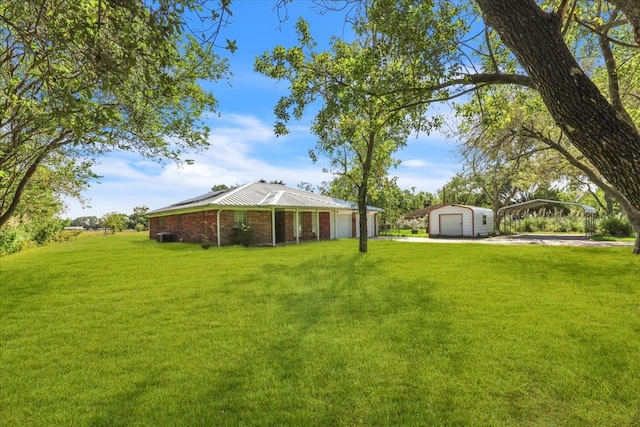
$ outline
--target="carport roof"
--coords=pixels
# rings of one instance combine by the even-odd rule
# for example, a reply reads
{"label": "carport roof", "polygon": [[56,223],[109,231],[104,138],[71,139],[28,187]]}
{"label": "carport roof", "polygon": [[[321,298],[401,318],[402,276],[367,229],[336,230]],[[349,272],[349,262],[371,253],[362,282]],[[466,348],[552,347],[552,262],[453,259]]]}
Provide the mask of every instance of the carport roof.
{"label": "carport roof", "polygon": [[591,206],[577,203],[558,201],[543,199],[536,199],[532,200],[507,206],[503,207],[498,210],[498,215],[511,214],[518,213],[524,211],[528,209],[532,209],[551,204],[559,205],[563,205],[576,206],[582,208],[586,214],[590,214],[594,215],[597,213],[596,209]]}

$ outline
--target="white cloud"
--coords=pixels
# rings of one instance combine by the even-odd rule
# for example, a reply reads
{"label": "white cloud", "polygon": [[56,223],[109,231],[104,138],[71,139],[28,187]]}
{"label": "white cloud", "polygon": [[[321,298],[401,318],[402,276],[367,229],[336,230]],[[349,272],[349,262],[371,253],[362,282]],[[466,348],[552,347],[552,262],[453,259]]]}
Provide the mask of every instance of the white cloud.
{"label": "white cloud", "polygon": [[211,126],[210,144],[215,145],[221,141],[230,139],[240,143],[249,142],[269,142],[276,139],[270,126],[256,117],[236,114],[224,114],[210,122]]}
{"label": "white cloud", "polygon": [[423,168],[427,166],[428,162],[424,160],[416,159],[412,159],[410,160],[404,160],[402,161],[402,165],[403,165],[410,168]]}
{"label": "white cloud", "polygon": [[193,164],[178,165],[171,163],[164,165],[143,159],[132,153],[113,153],[103,158],[94,171],[104,177],[83,194],[90,199],[91,209],[83,209],[77,201],[67,201],[69,208],[65,215],[72,218],[91,215],[99,216],[112,211],[131,213],[134,207],[144,205],[154,209],[208,192],[213,185],[224,184],[231,186],[261,179],[270,180],[281,180],[294,187],[303,180],[316,185],[328,178],[318,165],[313,165],[306,155],[304,145],[285,136],[277,144],[285,144],[274,161],[264,159],[271,157],[276,139],[269,125],[255,117],[235,114],[222,116],[212,130],[210,137],[210,148],[202,152],[189,154],[184,157],[194,160]]}
{"label": "white cloud", "polygon": [[[184,157],[194,160],[194,164],[160,164],[141,157],[133,153],[113,153],[103,158],[94,171],[104,177],[83,194],[90,200],[91,209],[83,210],[78,202],[68,201],[69,209],[65,216],[72,218],[90,215],[100,216],[113,211],[130,214],[136,206],[145,206],[155,209],[208,192],[213,185],[220,184],[231,186],[258,180],[281,180],[293,187],[304,181],[316,186],[332,177],[322,172],[324,159],[313,165],[306,152],[315,145],[315,138],[303,124],[298,123],[292,126],[290,135],[278,138],[274,136],[270,123],[257,117],[237,114],[228,114],[211,121],[210,148],[198,153],[187,153]],[[397,154],[407,156],[396,170],[391,170],[390,175],[399,177],[398,182],[400,187],[435,192],[445,184],[454,174],[458,165],[452,163],[448,153],[452,146],[438,143],[440,136],[433,136],[410,141],[406,148]]]}

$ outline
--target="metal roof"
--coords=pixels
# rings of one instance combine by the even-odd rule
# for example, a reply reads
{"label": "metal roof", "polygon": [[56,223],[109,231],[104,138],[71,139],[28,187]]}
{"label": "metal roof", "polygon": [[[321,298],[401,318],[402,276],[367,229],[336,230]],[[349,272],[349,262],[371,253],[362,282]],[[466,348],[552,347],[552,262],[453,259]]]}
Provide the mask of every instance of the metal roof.
{"label": "metal roof", "polygon": [[[214,191],[197,197],[192,198],[158,209],[148,212],[148,215],[160,214],[174,211],[189,210],[196,208],[221,208],[225,207],[244,208],[304,208],[350,210],[357,210],[357,204],[350,202],[302,190],[291,188],[283,185],[260,182],[253,182],[225,190]],[[367,206],[367,210],[380,212],[384,209]]]}
{"label": "metal roof", "polygon": [[579,207],[584,210],[585,214],[591,214],[595,215],[597,213],[596,209],[588,205],[581,204],[577,203],[557,201],[544,199],[536,199],[532,200],[507,206],[503,207],[498,210],[498,215],[518,213],[524,211],[528,209],[532,209],[551,204],[564,205],[575,206]]}
{"label": "metal roof", "polygon": [[463,208],[468,209],[474,212],[486,213],[490,213],[493,214],[493,210],[489,208],[487,208],[476,206],[468,205],[453,203],[446,203],[444,204],[440,204],[435,206],[431,208],[429,212],[448,207],[459,207]]}

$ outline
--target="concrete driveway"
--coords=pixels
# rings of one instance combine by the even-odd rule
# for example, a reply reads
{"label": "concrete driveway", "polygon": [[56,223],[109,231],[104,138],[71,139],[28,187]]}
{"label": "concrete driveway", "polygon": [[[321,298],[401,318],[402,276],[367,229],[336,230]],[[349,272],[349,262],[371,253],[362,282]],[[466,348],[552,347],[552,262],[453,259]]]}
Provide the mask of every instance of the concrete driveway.
{"label": "concrete driveway", "polygon": [[593,241],[589,240],[582,234],[521,234],[517,235],[500,236],[487,238],[435,238],[413,237],[381,237],[379,238],[401,242],[420,243],[468,243],[491,244],[529,244],[546,245],[579,246],[604,247],[625,246],[633,247],[634,242],[602,241]]}

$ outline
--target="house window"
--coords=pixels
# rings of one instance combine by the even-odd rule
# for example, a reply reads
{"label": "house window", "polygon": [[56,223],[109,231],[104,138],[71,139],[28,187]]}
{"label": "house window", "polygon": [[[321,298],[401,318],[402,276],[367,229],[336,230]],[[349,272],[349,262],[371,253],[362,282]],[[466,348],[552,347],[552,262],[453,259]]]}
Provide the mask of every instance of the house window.
{"label": "house window", "polygon": [[166,217],[159,217],[158,220],[158,227],[161,229],[166,228]]}
{"label": "house window", "polygon": [[247,211],[234,211],[234,228],[241,228],[243,225],[246,226],[248,225],[248,218]]}
{"label": "house window", "polygon": [[483,225],[487,225],[487,216],[488,215],[484,214],[482,216],[482,223]]}

